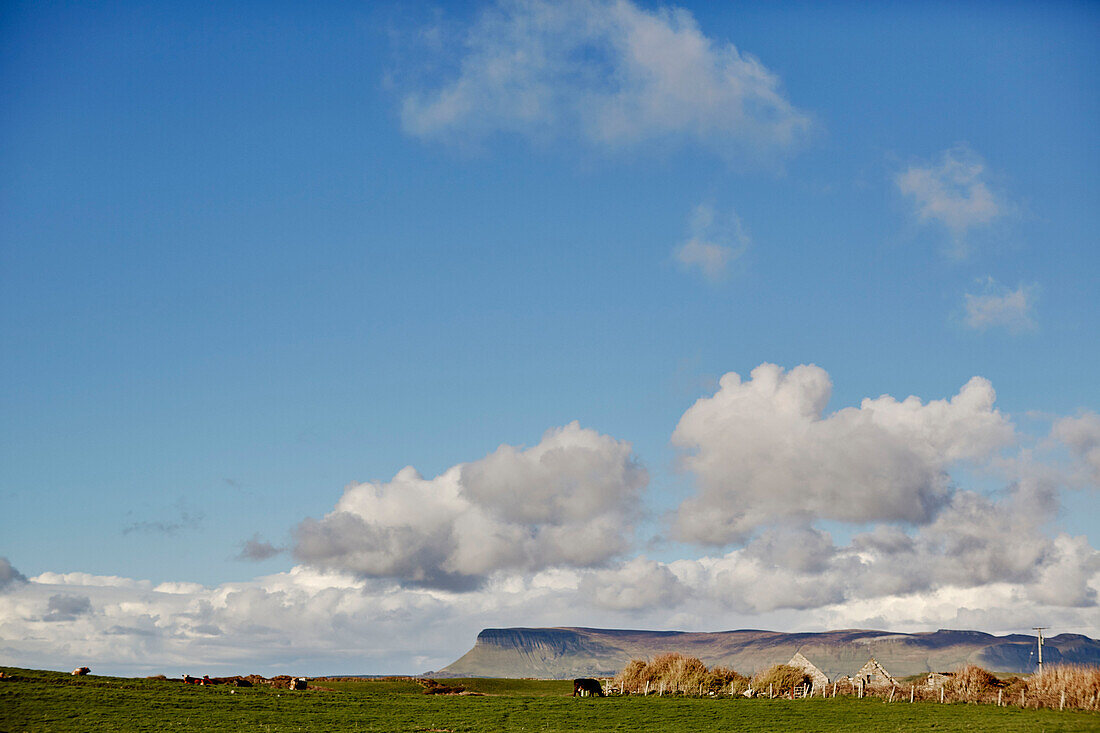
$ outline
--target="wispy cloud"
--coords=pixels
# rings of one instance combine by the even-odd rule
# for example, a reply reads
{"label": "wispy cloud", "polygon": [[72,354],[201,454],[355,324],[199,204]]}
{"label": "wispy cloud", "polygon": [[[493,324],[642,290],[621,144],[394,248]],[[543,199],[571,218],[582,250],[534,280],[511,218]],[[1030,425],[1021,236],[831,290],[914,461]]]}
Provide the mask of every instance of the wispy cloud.
{"label": "wispy cloud", "polygon": [[185,507],[181,501],[174,506],[174,516],[165,519],[143,520],[130,523],[122,528],[121,533],[127,535],[134,533],[173,535],[183,530],[199,529],[205,519],[205,514],[200,511],[192,510]]}
{"label": "wispy cloud", "polygon": [[1025,286],[1021,284],[1013,291],[999,284],[989,277],[985,282],[982,292],[965,294],[965,324],[972,329],[981,330],[992,328],[1004,328],[1013,333],[1033,330],[1036,326],[1033,315],[1038,289],[1036,285]]}
{"label": "wispy cloud", "polygon": [[254,534],[252,538],[243,543],[242,548],[236,559],[242,560],[261,561],[269,559],[283,552],[285,548],[276,546],[269,542],[263,540],[259,534]]}
{"label": "wispy cloud", "polygon": [[690,140],[722,153],[765,156],[788,148],[803,138],[811,122],[783,96],[778,77],[753,57],[705,35],[689,11],[674,7],[646,10],[627,0],[570,0],[563,2],[499,2],[482,12],[464,37],[455,78],[437,87],[412,91],[403,99],[402,122],[406,133],[423,138],[475,140],[496,131],[540,138],[562,135],[613,148],[666,138]]}
{"label": "wispy cloud", "polygon": [[686,269],[696,269],[712,281],[721,280],[727,273],[729,264],[741,256],[749,245],[750,241],[738,216],[732,211],[719,214],[709,204],[701,204],[693,210],[689,225],[689,238],[674,249],[673,256]]}
{"label": "wispy cloud", "polygon": [[1007,213],[1007,203],[992,191],[986,181],[986,169],[984,161],[966,145],[959,145],[944,152],[937,162],[912,165],[896,175],[895,182],[901,193],[912,199],[916,214],[922,222],[936,223],[946,228],[952,237],[952,254],[963,257],[968,251],[966,234],[975,227],[986,226]]}
{"label": "wispy cloud", "polygon": [[1091,411],[1086,411],[1075,417],[1068,417],[1057,420],[1054,425],[1053,436],[1067,445],[1086,471],[1090,473],[1092,485],[1100,489],[1100,415]]}

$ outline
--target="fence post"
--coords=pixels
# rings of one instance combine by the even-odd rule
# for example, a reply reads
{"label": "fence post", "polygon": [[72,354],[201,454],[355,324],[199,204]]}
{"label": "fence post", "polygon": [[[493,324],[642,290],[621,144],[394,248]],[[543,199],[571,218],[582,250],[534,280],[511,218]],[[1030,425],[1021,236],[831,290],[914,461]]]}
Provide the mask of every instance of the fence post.
{"label": "fence post", "polygon": [[644,695],[647,696],[649,691],[650,681],[646,680],[645,686],[645,690]]}
{"label": "fence post", "polygon": [[769,687],[768,695],[769,693],[769,699],[773,698],[772,689],[772,685],[770,682]]}
{"label": "fence post", "polygon": [[625,693],[625,680],[624,680],[620,682],[620,695],[626,694]]}
{"label": "fence post", "polygon": [[914,701],[915,690],[915,686],[911,684],[911,688],[910,701],[912,704]]}
{"label": "fence post", "polygon": [[1002,697],[1003,689],[998,689],[998,699],[997,703],[998,707],[1002,706]]}
{"label": "fence post", "polygon": [[941,684],[940,691],[940,700],[941,704],[944,703],[945,690],[945,686]]}
{"label": "fence post", "polygon": [[837,683],[835,682],[834,681],[832,693],[832,697],[835,698],[836,694],[837,687]]}
{"label": "fence post", "polygon": [[1065,701],[1065,690],[1063,689],[1061,693],[1061,697],[1059,710],[1063,710],[1064,709]]}
{"label": "fence post", "polygon": [[1024,708],[1025,700],[1025,693],[1024,689],[1021,689],[1020,698],[1020,706]]}
{"label": "fence post", "polygon": [[862,699],[863,697],[863,682],[861,679],[859,682],[858,695],[858,699]]}
{"label": "fence post", "polygon": [[892,702],[894,695],[896,691],[896,686],[892,686],[888,702]]}

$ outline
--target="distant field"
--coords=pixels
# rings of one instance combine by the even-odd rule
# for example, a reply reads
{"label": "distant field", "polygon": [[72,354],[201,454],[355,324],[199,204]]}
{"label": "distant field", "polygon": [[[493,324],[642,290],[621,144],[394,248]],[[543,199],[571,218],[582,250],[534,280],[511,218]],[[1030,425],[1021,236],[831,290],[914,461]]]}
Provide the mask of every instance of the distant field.
{"label": "distant field", "polygon": [[1100,731],[1100,714],[957,704],[918,703],[914,704],[851,699],[773,700],[665,698],[650,697],[570,698],[570,682],[496,679],[446,680],[487,694],[483,696],[423,695],[418,684],[402,680],[322,682],[333,691],[310,690],[301,692],[263,688],[242,689],[186,686],[179,682],[90,676],[81,678],[58,673],[1,668],[15,679],[0,680],[0,731],[160,731],[164,730],[253,731],[447,731],[460,732],[529,731],[750,731],[972,731]]}
{"label": "distant field", "polygon": [[[483,678],[447,678],[439,681],[448,686],[462,686],[469,690],[489,695],[516,695],[529,697],[572,696],[572,681]],[[364,678],[360,680],[344,680],[338,681],[318,680],[315,684],[319,686],[348,693],[377,694],[385,692],[406,693],[423,693],[423,687],[412,679],[402,680],[380,680]]]}

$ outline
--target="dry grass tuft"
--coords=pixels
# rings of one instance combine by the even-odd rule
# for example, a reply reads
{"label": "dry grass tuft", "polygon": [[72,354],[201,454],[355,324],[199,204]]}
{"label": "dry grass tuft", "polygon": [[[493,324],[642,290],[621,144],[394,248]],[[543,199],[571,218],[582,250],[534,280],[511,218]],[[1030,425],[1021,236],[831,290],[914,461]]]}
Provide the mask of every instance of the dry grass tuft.
{"label": "dry grass tuft", "polygon": [[730,668],[717,666],[709,671],[704,681],[704,689],[708,692],[739,695],[745,692],[750,686],[750,678]]}
{"label": "dry grass tuft", "polygon": [[810,679],[804,670],[784,664],[776,665],[754,677],[752,683],[753,688],[757,690],[766,690],[771,687],[773,694],[778,695],[788,693],[796,687],[809,683]]}
{"label": "dry grass tuft", "polygon": [[996,698],[998,690],[1004,687],[1003,683],[994,675],[981,667],[974,665],[967,665],[957,670],[945,683],[946,692],[955,699],[970,702],[981,702]]}
{"label": "dry grass tuft", "polygon": [[1100,667],[1092,666],[1064,664],[1066,665],[1047,665],[1042,674],[1034,674],[1027,681],[1025,692],[1025,704],[1056,708],[1062,706],[1062,694],[1065,694],[1065,707],[1092,710],[1100,709]]}
{"label": "dry grass tuft", "polygon": [[648,663],[642,660],[633,660],[616,677],[612,684],[617,687],[621,684],[626,692],[634,694],[645,692],[648,684],[649,692],[696,694],[705,689],[711,680],[709,670],[699,659],[676,653],[668,653],[658,656]]}

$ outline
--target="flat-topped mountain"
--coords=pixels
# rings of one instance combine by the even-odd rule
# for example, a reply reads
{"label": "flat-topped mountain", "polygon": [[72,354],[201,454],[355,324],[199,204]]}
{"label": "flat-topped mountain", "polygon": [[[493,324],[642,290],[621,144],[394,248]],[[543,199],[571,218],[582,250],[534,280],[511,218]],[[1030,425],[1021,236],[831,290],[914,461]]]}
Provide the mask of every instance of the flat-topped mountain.
{"label": "flat-topped mountain", "polygon": [[[700,658],[707,666],[724,665],[748,674],[788,661],[798,651],[831,678],[854,673],[873,655],[895,678],[932,671],[950,671],[970,662],[999,673],[1029,673],[1035,671],[1036,637],[1024,635],[997,636],[977,631],[952,630],[918,633],[900,633],[871,630],[843,630],[808,633],[786,633],[758,630],[696,632],[559,628],[484,629],[478,636],[473,648],[459,659],[436,674],[441,677],[456,676],[565,678],[613,675],[633,659],[649,659],[661,653],[676,652]],[[1076,634],[1063,634],[1044,639],[1043,663],[1074,663],[1100,665],[1100,641]]]}

